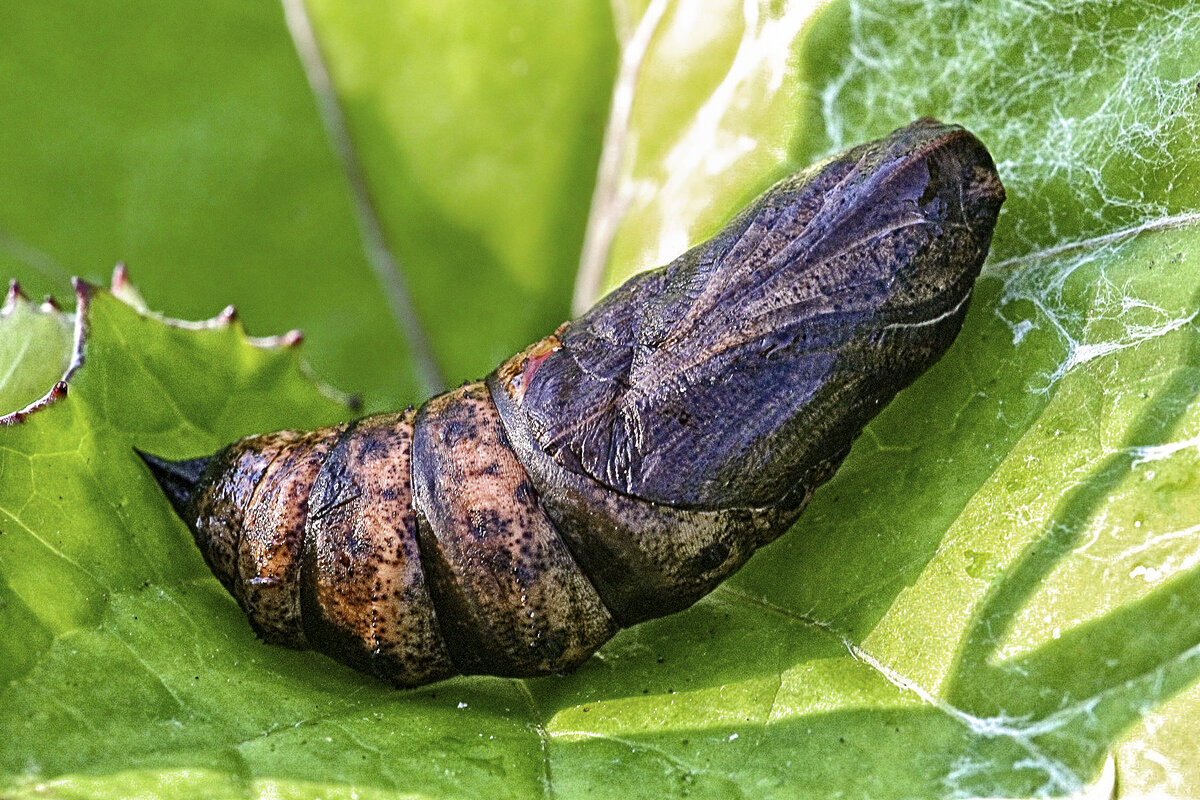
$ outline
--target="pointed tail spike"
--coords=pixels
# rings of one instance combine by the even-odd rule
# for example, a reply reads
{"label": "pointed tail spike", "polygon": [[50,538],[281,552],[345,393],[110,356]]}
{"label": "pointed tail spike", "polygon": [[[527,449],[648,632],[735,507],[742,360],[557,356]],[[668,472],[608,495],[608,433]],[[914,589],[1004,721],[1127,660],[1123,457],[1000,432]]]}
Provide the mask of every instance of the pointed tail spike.
{"label": "pointed tail spike", "polygon": [[186,521],[188,517],[187,512],[191,499],[200,480],[213,457],[206,457],[177,461],[166,460],[141,451],[135,448],[135,452],[142,458],[179,516]]}

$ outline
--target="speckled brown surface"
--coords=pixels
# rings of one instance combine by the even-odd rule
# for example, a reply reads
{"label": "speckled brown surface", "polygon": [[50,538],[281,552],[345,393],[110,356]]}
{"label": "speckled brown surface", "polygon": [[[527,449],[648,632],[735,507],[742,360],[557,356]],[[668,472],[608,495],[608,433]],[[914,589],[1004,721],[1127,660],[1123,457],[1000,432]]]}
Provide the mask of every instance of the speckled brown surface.
{"label": "speckled brown surface", "polygon": [[302,593],[305,630],[312,647],[400,686],[419,685],[456,673],[441,635],[420,560],[415,513],[412,508],[411,473],[412,412],[374,416],[360,421],[344,433],[323,464],[312,491],[305,548]]}
{"label": "speckled brown surface", "polygon": [[299,647],[305,644],[301,619],[299,584],[301,556],[310,489],[317,472],[340,432],[340,428],[327,428],[297,436],[279,448],[277,455],[265,471],[246,508],[238,554],[237,574],[240,581],[240,595],[236,595],[259,634],[267,641]]}
{"label": "speckled brown surface", "polygon": [[[246,518],[253,510],[252,500],[265,474],[284,450],[289,449],[302,434],[290,430],[241,439],[214,456],[204,480],[193,497],[188,522],[203,556],[213,572],[242,606],[246,607],[246,585],[242,577],[241,567]],[[302,637],[297,618],[284,628],[291,628],[284,636]],[[291,587],[279,587],[287,592]]]}
{"label": "speckled brown surface", "polygon": [[507,441],[488,392],[482,384],[473,384],[427,401],[418,414],[414,439],[414,497],[420,522],[422,550],[446,637],[457,664],[463,671],[507,675],[534,675],[569,669],[584,660],[617,629],[588,578],[581,571],[540,506],[540,502]]}

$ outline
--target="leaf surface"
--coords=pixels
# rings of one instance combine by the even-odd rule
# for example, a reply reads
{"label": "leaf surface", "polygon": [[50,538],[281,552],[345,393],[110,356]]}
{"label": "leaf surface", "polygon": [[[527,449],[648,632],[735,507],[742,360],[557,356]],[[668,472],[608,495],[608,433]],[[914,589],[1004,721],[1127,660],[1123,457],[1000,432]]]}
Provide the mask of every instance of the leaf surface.
{"label": "leaf surface", "polygon": [[37,401],[69,368],[72,352],[72,323],[70,317],[48,301],[38,305],[31,302],[14,281],[0,311],[0,366],[0,413],[23,408]]}

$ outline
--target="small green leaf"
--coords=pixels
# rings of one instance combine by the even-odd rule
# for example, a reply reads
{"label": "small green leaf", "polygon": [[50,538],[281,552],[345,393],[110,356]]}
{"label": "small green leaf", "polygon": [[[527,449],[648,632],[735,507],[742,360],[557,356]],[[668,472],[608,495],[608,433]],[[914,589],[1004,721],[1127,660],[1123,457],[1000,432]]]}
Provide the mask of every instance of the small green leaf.
{"label": "small green leaf", "polygon": [[0,312],[0,417],[19,410],[37,401],[64,375],[71,363],[73,320],[50,301],[37,306],[28,300],[14,281]]}

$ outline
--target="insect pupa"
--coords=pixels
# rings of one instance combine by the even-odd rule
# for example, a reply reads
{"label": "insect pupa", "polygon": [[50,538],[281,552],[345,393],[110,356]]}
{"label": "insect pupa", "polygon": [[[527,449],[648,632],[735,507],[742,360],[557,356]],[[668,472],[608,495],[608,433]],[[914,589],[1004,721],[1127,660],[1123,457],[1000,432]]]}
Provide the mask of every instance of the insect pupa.
{"label": "insect pupa", "polygon": [[960,330],[1005,194],[992,159],[980,140],[960,127],[923,119],[784,179],[760,196],[713,237],[663,267],[636,275],[583,315],[499,365],[487,378],[430,399],[414,411],[379,415],[312,432],[283,431],[245,438],[210,456],[177,462],[142,455],[214,572],[246,612],[253,628],[268,642],[318,650],[399,686],[416,686],[456,674],[541,675],[574,669],[621,628],[684,609],[706,594],[794,523],[817,487],[832,476],[865,426],[891,398],[941,357]]}

